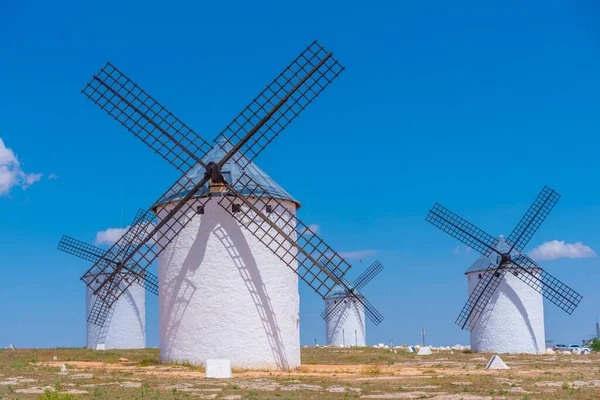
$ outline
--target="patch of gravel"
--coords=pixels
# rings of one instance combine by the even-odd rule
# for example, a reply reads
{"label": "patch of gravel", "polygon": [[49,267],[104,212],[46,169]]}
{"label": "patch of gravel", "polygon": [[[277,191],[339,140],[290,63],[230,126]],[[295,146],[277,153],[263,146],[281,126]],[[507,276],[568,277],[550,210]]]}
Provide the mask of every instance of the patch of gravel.
{"label": "patch of gravel", "polygon": [[5,381],[0,381],[0,385],[16,385],[24,383],[30,383],[37,382],[37,380],[20,377],[10,377],[5,379],[7,380]]}
{"label": "patch of gravel", "polygon": [[401,392],[399,393],[386,393],[378,394],[364,395],[360,398],[371,399],[408,399],[429,398],[428,394],[425,392]]}
{"label": "patch of gravel", "polygon": [[128,382],[122,382],[118,385],[121,387],[132,388],[138,388],[142,386],[142,383],[140,382],[130,382],[126,381]]}
{"label": "patch of gravel", "polygon": [[507,391],[517,393],[529,393],[531,392],[527,391],[520,387],[512,387]]}
{"label": "patch of gravel", "polygon": [[235,400],[240,399],[243,397],[240,395],[229,395],[222,398],[225,400]]}
{"label": "patch of gravel", "polygon": [[321,386],[306,384],[291,384],[293,385],[281,386],[281,390],[284,391],[307,390],[317,391],[322,390]]}
{"label": "patch of gravel", "polygon": [[55,390],[53,387],[49,386],[45,386],[43,387],[32,387],[23,389],[19,389],[15,390],[16,393],[27,394],[44,394],[46,390],[54,392]]}
{"label": "patch of gravel", "polygon": [[432,399],[437,400],[492,400],[492,397],[488,396],[482,396],[466,394],[444,394],[432,398]]}
{"label": "patch of gravel", "polygon": [[442,386],[436,385],[428,385],[424,386],[406,386],[403,388],[408,389],[437,389],[441,387]]}
{"label": "patch of gravel", "polygon": [[252,389],[257,390],[270,391],[274,391],[281,386],[276,382],[265,379],[257,379],[259,380],[247,381],[241,381],[237,383],[239,387],[250,390]]}
{"label": "patch of gravel", "polygon": [[87,373],[81,373],[83,374],[78,374],[70,375],[68,376],[72,379],[89,379],[93,378],[93,374]]}
{"label": "patch of gravel", "polygon": [[328,392],[339,393],[350,392],[359,393],[363,390],[359,388],[354,388],[346,386],[331,386],[326,389]]}
{"label": "patch of gravel", "polygon": [[450,384],[457,386],[467,386],[472,385],[472,382],[450,382]]}

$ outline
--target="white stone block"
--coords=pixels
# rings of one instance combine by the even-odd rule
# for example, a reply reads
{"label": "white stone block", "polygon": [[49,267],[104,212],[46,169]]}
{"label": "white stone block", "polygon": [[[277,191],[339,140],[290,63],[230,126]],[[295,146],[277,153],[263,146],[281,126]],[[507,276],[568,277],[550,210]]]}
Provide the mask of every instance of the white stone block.
{"label": "white stone block", "polygon": [[510,369],[503,361],[498,355],[494,355],[487,364],[486,369],[498,370],[501,369]]}
{"label": "white stone block", "polygon": [[103,344],[96,344],[96,348],[94,349],[99,350],[101,351],[106,350],[106,348],[105,344],[101,343]]}
{"label": "white stone block", "polygon": [[232,378],[231,365],[231,361],[227,359],[210,359],[206,361],[205,370],[206,368],[206,378],[217,378],[215,379]]}

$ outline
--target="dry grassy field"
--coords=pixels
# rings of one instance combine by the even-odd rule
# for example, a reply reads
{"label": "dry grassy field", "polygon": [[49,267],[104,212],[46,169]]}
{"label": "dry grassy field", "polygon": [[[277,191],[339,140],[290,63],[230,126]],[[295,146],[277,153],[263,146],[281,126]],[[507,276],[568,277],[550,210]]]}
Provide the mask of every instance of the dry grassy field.
{"label": "dry grassy field", "polygon": [[[227,380],[205,380],[203,371],[196,367],[158,364],[158,349],[97,352],[85,349],[0,350],[0,400],[27,399],[283,399],[456,399],[472,400],[495,399],[600,399],[600,354],[582,355],[543,355],[539,356],[507,355],[502,357],[511,370],[491,371],[483,369],[491,354],[450,353],[445,351],[429,356],[418,356],[400,351],[396,354],[387,349],[362,348],[350,349],[328,348],[302,348],[303,367],[293,372],[234,371],[234,378]],[[59,367],[66,363],[67,373],[61,373]],[[124,364],[117,361],[122,357],[129,359]]]}

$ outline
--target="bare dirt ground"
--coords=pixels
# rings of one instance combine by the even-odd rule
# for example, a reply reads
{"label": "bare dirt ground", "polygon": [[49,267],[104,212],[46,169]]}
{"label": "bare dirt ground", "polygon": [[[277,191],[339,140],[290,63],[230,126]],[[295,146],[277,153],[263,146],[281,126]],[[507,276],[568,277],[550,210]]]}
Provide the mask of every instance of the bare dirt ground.
{"label": "bare dirt ground", "polygon": [[[449,353],[445,351],[429,356],[419,356],[399,350],[396,354],[387,349],[361,348],[346,349],[334,348],[302,348],[303,366],[297,370],[286,372],[252,371],[234,371],[233,379],[221,380],[205,379],[203,370],[199,367],[160,364],[158,349],[111,351],[98,352],[86,349],[0,350],[0,400],[33,399],[61,400],[78,399],[357,399],[425,399],[448,400],[521,399],[600,399],[600,354],[580,355],[563,354],[534,356],[530,355],[503,355],[503,360],[510,366],[511,370],[489,371],[484,369],[490,354]],[[59,367],[64,364],[68,371],[62,374]],[[128,358],[126,363],[117,362],[121,357]]]}

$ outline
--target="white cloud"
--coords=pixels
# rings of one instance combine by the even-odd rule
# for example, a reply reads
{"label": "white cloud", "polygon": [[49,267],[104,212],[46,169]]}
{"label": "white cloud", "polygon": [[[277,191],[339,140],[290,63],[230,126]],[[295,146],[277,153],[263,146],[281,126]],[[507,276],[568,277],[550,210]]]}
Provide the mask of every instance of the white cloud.
{"label": "white cloud", "polygon": [[311,235],[316,234],[320,232],[320,226],[316,224],[312,224],[305,227],[305,228],[301,233],[302,236],[307,235]]}
{"label": "white cloud", "polygon": [[124,228],[109,228],[103,231],[101,231],[96,234],[96,238],[94,242],[96,245],[100,245],[104,244],[111,245],[118,241],[129,228],[128,226]]}
{"label": "white cloud", "polygon": [[589,247],[579,242],[571,244],[564,241],[552,240],[553,241],[548,241],[530,251],[529,254],[534,260],[551,260],[561,258],[584,258],[595,257],[596,253]]}
{"label": "white cloud", "polygon": [[471,254],[472,250],[472,248],[471,247],[459,245],[453,251],[455,255],[465,255],[467,256]]}
{"label": "white cloud", "polygon": [[8,195],[13,187],[18,186],[25,189],[41,179],[43,175],[42,173],[30,173],[28,174],[23,171],[17,157],[11,149],[7,148],[2,139],[0,137],[0,195]]}
{"label": "white cloud", "polygon": [[346,252],[340,252],[339,255],[344,258],[347,259],[358,259],[376,254],[379,251],[375,250],[365,249],[367,250],[362,250]]}
{"label": "white cloud", "polygon": [[55,180],[59,179],[59,176],[53,173],[49,174],[47,179],[50,180]]}
{"label": "white cloud", "polygon": [[[124,228],[109,228],[105,230],[98,232],[95,239],[94,244],[97,245],[112,245],[118,241],[128,230],[132,226],[127,226]],[[138,227],[136,237],[140,238],[140,233],[145,232],[146,235],[149,235],[152,231],[155,225],[151,222],[145,222],[134,225]],[[154,242],[156,237],[150,240]]]}

